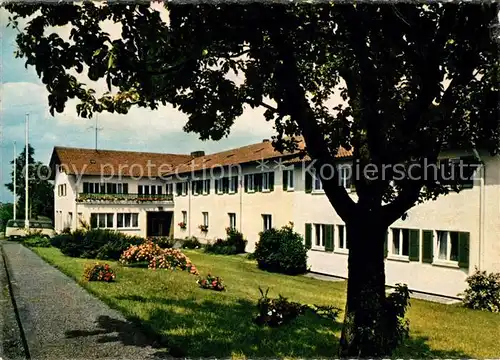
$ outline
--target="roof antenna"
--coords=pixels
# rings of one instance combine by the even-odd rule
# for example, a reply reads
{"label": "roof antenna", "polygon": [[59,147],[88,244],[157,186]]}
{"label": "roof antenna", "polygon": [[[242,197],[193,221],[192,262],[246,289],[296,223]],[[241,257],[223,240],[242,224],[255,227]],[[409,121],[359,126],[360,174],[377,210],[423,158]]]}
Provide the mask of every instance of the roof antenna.
{"label": "roof antenna", "polygon": [[98,144],[98,132],[104,129],[102,127],[98,127],[98,114],[96,114],[95,117],[95,126],[92,126],[88,127],[88,131],[90,129],[94,129],[95,131],[95,149],[97,152]]}

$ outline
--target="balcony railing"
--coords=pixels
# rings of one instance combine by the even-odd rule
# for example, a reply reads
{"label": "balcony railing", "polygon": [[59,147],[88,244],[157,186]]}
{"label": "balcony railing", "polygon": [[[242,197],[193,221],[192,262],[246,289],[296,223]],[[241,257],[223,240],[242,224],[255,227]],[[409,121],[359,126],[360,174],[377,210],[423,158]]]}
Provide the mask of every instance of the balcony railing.
{"label": "balcony railing", "polygon": [[79,202],[87,202],[112,203],[119,202],[128,203],[158,202],[173,202],[173,194],[158,194],[154,195],[138,194],[113,194],[83,193],[79,193],[77,200]]}

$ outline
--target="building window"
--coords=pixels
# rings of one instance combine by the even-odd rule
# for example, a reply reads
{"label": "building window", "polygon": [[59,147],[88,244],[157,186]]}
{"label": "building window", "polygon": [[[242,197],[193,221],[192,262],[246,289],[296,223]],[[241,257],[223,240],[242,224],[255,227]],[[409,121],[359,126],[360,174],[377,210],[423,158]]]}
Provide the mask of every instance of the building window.
{"label": "building window", "polygon": [[338,171],[339,175],[340,183],[343,186],[347,189],[350,189],[352,181],[352,166],[350,165],[345,164],[343,165],[338,166]]}
{"label": "building window", "polygon": [[216,183],[216,190],[217,194],[223,194],[224,192],[224,179],[226,178],[220,178],[215,181]]}
{"label": "building window", "polygon": [[137,228],[138,226],[138,213],[118,213],[117,216],[117,228]]}
{"label": "building window", "polygon": [[323,186],[320,178],[318,174],[317,176],[316,173],[313,177],[313,190],[316,191],[323,191]]}
{"label": "building window", "polygon": [[182,195],[187,195],[188,188],[188,184],[187,182],[183,182],[182,185]]}
{"label": "building window", "polygon": [[458,232],[441,231],[437,231],[437,238],[438,258],[439,260],[452,261],[458,261],[459,236]]}
{"label": "building window", "polygon": [[232,229],[236,229],[236,214],[234,213],[230,213],[228,214],[229,218],[229,227]]}
{"label": "building window", "polygon": [[162,195],[162,185],[157,185],[157,193],[158,195]]}
{"label": "building window", "polygon": [[347,250],[348,249],[347,245],[346,226],[344,225],[337,225],[338,241],[338,248],[343,250]]}
{"label": "building window", "polygon": [[183,223],[186,224],[187,224],[187,211],[182,211],[182,215]]}
{"label": "building window", "polygon": [[235,193],[237,188],[237,184],[238,178],[235,176],[229,178],[229,187],[230,193]]}
{"label": "building window", "polygon": [[143,185],[138,185],[138,195],[142,195],[144,193],[143,189]]}
{"label": "building window", "polygon": [[67,226],[70,227],[72,227],[73,219],[73,214],[72,212],[68,212],[68,222]]}
{"label": "building window", "polygon": [[270,173],[263,173],[262,176],[262,190],[265,191],[269,191],[270,189]]}
{"label": "building window", "polygon": [[248,190],[249,192],[253,192],[255,191],[255,187],[254,174],[249,174],[247,177],[247,184]]}
{"label": "building window", "polygon": [[392,244],[391,253],[394,255],[409,256],[409,249],[410,229],[404,229],[392,228]]}
{"label": "building window", "polygon": [[206,180],[203,180],[203,194],[207,195],[210,191],[210,181],[212,180],[208,179],[204,179]]}
{"label": "building window", "polygon": [[58,196],[63,197],[61,196],[66,196],[66,184],[61,184],[63,185],[58,185]]}
{"label": "building window", "polygon": [[314,240],[315,238],[314,244],[316,248],[324,248],[326,243],[325,239],[326,229],[326,225],[324,224],[314,224],[314,230],[315,228],[314,235]]}
{"label": "building window", "polygon": [[289,190],[293,190],[294,188],[294,171],[293,166],[292,164],[292,169],[285,170],[286,174],[286,189]]}
{"label": "building window", "polygon": [[264,214],[262,215],[263,221],[263,230],[266,231],[271,229],[272,227],[272,216],[269,214]]}
{"label": "building window", "polygon": [[208,212],[204,212],[202,213],[203,215],[203,225],[207,227],[209,226],[209,217]]}
{"label": "building window", "polygon": [[166,185],[166,194],[168,195],[172,195],[173,193],[173,184],[171,183],[167,184]]}
{"label": "building window", "polygon": [[91,227],[94,228],[113,228],[113,222],[114,214],[112,213],[91,213]]}

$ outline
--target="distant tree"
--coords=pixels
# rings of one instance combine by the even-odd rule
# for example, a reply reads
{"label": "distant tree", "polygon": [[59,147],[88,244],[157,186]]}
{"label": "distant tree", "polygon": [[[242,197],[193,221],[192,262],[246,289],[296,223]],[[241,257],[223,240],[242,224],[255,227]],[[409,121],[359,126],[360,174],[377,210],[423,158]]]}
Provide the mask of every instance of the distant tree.
{"label": "distant tree", "polygon": [[[54,220],[54,188],[52,183],[48,180],[49,174],[49,168],[42,163],[34,161],[34,150],[32,146],[28,144],[29,185],[29,218],[31,219],[40,216],[44,216]],[[16,193],[18,197],[16,218],[25,219],[25,147],[23,150],[16,159]],[[5,184],[8,190],[14,193],[14,172],[12,169],[11,174],[11,182]],[[14,165],[14,160],[12,160],[10,165]]]}
{"label": "distant tree", "polygon": [[[499,152],[498,82],[499,66],[498,38],[492,36],[492,26],[498,23],[498,5],[493,3],[451,2],[366,4],[293,2],[288,4],[164,2],[169,18],[168,23],[146,3],[84,3],[80,4],[67,3],[60,5],[8,3],[6,8],[20,18],[34,17],[17,37],[18,56],[26,59],[26,66],[33,66],[49,92],[48,101],[51,112],[63,112],[68,99],[78,98],[77,112],[84,117],[104,111],[126,114],[132,106],[155,109],[168,103],[189,115],[184,131],[199,133],[200,138],[218,140],[227,135],[246,105],[264,108],[266,120],[274,122],[277,134],[273,142],[277,150],[296,149],[295,136],[302,135],[329,201],[346,224],[349,247],[347,301],[339,355],[349,357],[383,357],[393,351],[390,339],[395,322],[388,315],[391,300],[385,293],[384,245],[388,227],[418,203],[463,188],[459,182],[448,184],[422,176],[427,163],[435,165],[443,149],[477,149],[494,154]],[[354,179],[357,202],[347,193],[334,166],[339,146],[353,150],[353,163],[382,170],[401,165],[414,175],[396,178],[388,170],[385,177],[363,172]],[[71,74],[70,69],[80,73],[86,70],[89,80],[105,79],[112,93],[98,94]],[[121,25],[121,39],[112,39],[99,24],[109,20]],[[47,29],[56,26],[69,26],[69,42]],[[346,102],[330,103],[334,95],[340,95]],[[243,82],[234,81],[234,74],[241,74]]]}
{"label": "distant tree", "polygon": [[0,232],[4,232],[8,220],[13,219],[13,204],[11,203],[2,203],[4,204],[0,204]]}

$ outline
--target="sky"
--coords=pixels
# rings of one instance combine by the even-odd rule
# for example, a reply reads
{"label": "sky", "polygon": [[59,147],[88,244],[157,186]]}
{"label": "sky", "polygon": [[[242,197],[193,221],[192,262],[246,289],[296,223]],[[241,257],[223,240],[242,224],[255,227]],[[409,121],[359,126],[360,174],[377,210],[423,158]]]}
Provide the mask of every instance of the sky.
{"label": "sky", "polygon": [[[25,145],[25,116],[29,112],[29,142],[35,150],[35,159],[48,164],[54,146],[94,148],[95,144],[95,119],[78,118],[75,107],[76,102],[68,102],[64,112],[53,117],[48,112],[47,91],[33,68],[24,66],[25,60],[13,56],[16,49],[15,37],[18,31],[7,27],[8,13],[0,7],[0,150],[0,184],[0,202],[12,202],[12,195],[3,184],[10,182],[11,162],[14,152],[13,145],[15,141],[18,155]],[[272,124],[265,121],[262,108],[253,109],[249,108],[236,121],[229,136],[219,141],[201,141],[196,134],[182,132],[182,128],[187,120],[186,114],[167,106],[154,111],[136,108],[130,110],[127,115],[103,113],[98,115],[98,128],[103,128],[98,133],[98,147],[102,149],[124,150],[169,153],[188,153],[199,150],[211,153],[258,142],[275,134]],[[106,91],[103,82],[94,83],[83,75],[83,80],[99,93]],[[115,38],[120,32],[118,25],[109,23],[102,26]],[[64,39],[69,32],[67,28],[54,29]],[[166,13],[162,12],[162,18],[167,19]]]}

